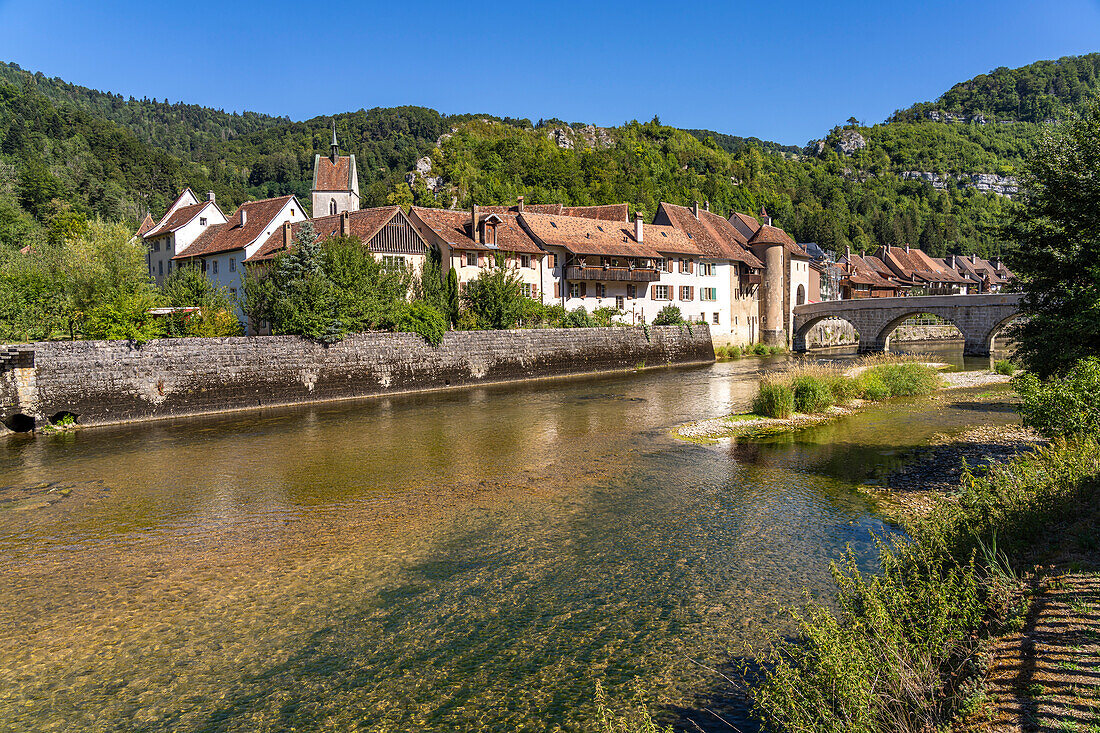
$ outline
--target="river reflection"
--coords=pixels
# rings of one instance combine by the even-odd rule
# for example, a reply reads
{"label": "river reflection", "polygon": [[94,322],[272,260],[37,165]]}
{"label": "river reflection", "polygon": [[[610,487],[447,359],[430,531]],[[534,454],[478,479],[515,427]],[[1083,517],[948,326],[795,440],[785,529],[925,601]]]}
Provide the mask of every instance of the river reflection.
{"label": "river reflection", "polygon": [[627,697],[636,680],[657,708],[713,728],[714,717],[696,710],[720,681],[712,671],[784,624],[779,607],[830,590],[828,564],[849,544],[869,562],[872,532],[890,532],[854,485],[899,459],[897,451],[945,429],[1013,417],[962,412],[928,401],[883,408],[786,439],[740,446],[698,447],[670,439],[669,427],[745,408],[763,361],[748,359],[709,366],[328,405],[16,439],[0,444],[0,487],[51,499],[23,502],[0,512],[0,554],[5,581],[0,588],[0,729],[198,731],[307,730],[445,731],[590,730],[594,681],[602,678],[612,699]]}

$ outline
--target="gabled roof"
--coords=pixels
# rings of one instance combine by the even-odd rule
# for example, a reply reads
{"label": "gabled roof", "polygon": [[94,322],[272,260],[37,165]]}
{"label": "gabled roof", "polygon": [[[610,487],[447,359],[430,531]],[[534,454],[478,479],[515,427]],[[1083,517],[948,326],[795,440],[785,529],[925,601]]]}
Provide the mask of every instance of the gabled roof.
{"label": "gabled roof", "polygon": [[[405,217],[398,205],[357,210],[347,212],[349,221],[350,235],[368,244],[382,228],[396,216]],[[246,261],[253,263],[272,259],[279,253],[287,249],[283,227],[272,232],[255,253]],[[314,218],[310,220],[314,228],[316,239],[322,240],[337,237],[340,233],[340,223],[343,213]],[[291,241],[292,243],[305,221],[299,221],[291,224]]]}
{"label": "gabled roof", "polygon": [[513,252],[527,254],[542,254],[542,250],[519,222],[520,214],[506,211],[497,211],[508,207],[486,207],[490,211],[484,211],[479,206],[479,224],[491,215],[500,219],[496,227],[496,245],[482,244],[470,236],[470,213],[465,211],[412,207],[410,219],[426,238],[433,235],[454,249],[467,250]]}
{"label": "gabled roof", "polygon": [[643,243],[639,243],[634,239],[632,227],[623,222],[612,222],[581,217],[560,216],[530,213],[526,211],[518,216],[525,228],[537,242],[547,246],[561,246],[572,254],[660,259],[660,252],[651,245],[647,226],[643,228]]}
{"label": "gabled roof", "polygon": [[734,226],[746,239],[750,238],[760,227],[759,221],[755,218],[749,215],[738,212],[731,212],[729,219]]}
{"label": "gabled roof", "polygon": [[847,266],[846,279],[855,284],[868,285],[873,288],[886,289],[898,289],[901,285],[885,278],[877,271],[877,267],[869,261],[876,258],[849,255],[845,259]]}
{"label": "gabled roof", "polygon": [[185,187],[176,198],[169,206],[164,214],[150,231],[160,233],[161,228],[173,215],[177,210],[183,207],[196,205],[200,203],[199,199],[189,187]]}
{"label": "gabled roof", "polygon": [[[243,249],[256,241],[273,222],[282,209],[289,203],[296,200],[293,195],[279,197],[243,203],[226,223],[208,226],[192,244],[172,258],[178,260],[211,255],[234,250]],[[242,226],[242,212],[247,212],[246,220]]]}
{"label": "gabled roof", "polygon": [[[526,204],[523,211],[529,211],[534,213],[557,214],[561,214],[564,207],[559,203],[555,204]],[[499,214],[510,213],[520,213],[518,204],[516,205],[496,205],[478,206],[478,210],[483,213],[495,213]]]}
{"label": "gabled roof", "polygon": [[135,235],[140,238],[147,232],[151,230],[156,225],[150,214],[147,213],[140,225]]}
{"label": "gabled roof", "polygon": [[198,216],[211,207],[219,212],[223,219],[226,218],[214,202],[204,201],[199,203],[178,208],[158,224],[143,235],[147,239],[154,238],[179,229],[191,222]]}
{"label": "gabled roof", "polygon": [[328,157],[316,153],[314,165],[313,186],[313,191],[350,191],[354,189],[353,173],[355,169],[355,160],[353,155],[345,156],[337,156],[335,163]]}
{"label": "gabled roof", "polygon": [[749,246],[758,245],[781,245],[793,255],[797,256],[808,257],[809,255],[783,230],[770,225],[761,225],[753,236],[749,241]]}
{"label": "gabled roof", "polygon": [[664,222],[683,231],[698,247],[704,256],[742,262],[753,268],[762,268],[763,264],[755,255],[744,247],[745,238],[729,221],[709,211],[701,210],[698,220],[691,210],[686,207],[660,202],[655,222]]}

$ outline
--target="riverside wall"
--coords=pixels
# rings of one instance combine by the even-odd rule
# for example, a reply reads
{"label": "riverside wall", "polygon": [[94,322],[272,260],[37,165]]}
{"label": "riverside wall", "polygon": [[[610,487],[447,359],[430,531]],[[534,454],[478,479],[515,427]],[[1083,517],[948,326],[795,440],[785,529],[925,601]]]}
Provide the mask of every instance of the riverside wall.
{"label": "riverside wall", "polygon": [[389,333],[357,334],[327,346],[296,336],[162,339],[141,344],[125,341],[50,342],[0,347],[0,379],[0,429],[21,431],[71,413],[79,425],[99,425],[263,407],[623,370],[714,361],[710,329],[701,323],[688,326],[448,332],[440,346],[432,347],[415,334]]}

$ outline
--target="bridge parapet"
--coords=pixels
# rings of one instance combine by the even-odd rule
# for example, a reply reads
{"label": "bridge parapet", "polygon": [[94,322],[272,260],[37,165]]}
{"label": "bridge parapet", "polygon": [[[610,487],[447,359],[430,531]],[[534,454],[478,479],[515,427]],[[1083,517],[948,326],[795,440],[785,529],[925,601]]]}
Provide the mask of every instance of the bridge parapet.
{"label": "bridge parapet", "polygon": [[931,313],[955,325],[964,337],[964,354],[984,356],[991,354],[997,333],[1020,312],[1021,293],[998,293],[994,294],[968,295],[919,296],[891,298],[874,298],[813,303],[794,307],[792,348],[796,351],[806,351],[806,334],[817,323],[828,318],[840,318],[851,323],[859,335],[859,352],[884,351],[888,349],[890,336],[899,324],[915,314]]}

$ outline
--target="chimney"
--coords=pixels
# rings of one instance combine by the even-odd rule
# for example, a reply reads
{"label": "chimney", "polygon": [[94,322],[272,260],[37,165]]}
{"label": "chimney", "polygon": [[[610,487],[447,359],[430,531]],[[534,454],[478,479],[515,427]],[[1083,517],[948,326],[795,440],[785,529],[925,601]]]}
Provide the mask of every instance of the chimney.
{"label": "chimney", "polygon": [[215,202],[215,193],[212,191],[208,191],[207,196],[207,201],[213,203]]}
{"label": "chimney", "polygon": [[846,258],[849,263],[850,263],[851,255],[850,245],[846,245]]}
{"label": "chimney", "polygon": [[636,211],[635,218],[635,239],[640,245],[643,241],[643,213],[640,211]]}
{"label": "chimney", "polygon": [[907,242],[905,245],[905,252],[908,254],[910,251],[910,244]]}
{"label": "chimney", "polygon": [[517,208],[519,213],[523,213],[524,209],[524,196],[517,196]]}
{"label": "chimney", "polygon": [[292,242],[292,223],[288,221],[283,223],[283,241],[284,247],[289,249]]}
{"label": "chimney", "polygon": [[470,237],[476,242],[480,242],[478,235],[478,209],[476,204],[472,203],[471,206],[471,228]]}
{"label": "chimney", "polygon": [[335,119],[332,120],[332,136],[330,158],[333,165],[335,165],[338,155],[338,147],[336,135]]}
{"label": "chimney", "polygon": [[241,208],[240,213],[240,226],[242,227],[246,225],[247,219],[247,210]]}
{"label": "chimney", "polygon": [[709,200],[705,200],[707,201],[704,201],[704,210],[709,212],[710,210]]}
{"label": "chimney", "polygon": [[760,212],[761,216],[761,222],[763,225],[770,226],[772,223],[771,217],[767,214],[766,209],[763,205]]}
{"label": "chimney", "polygon": [[693,215],[697,218],[699,217],[699,203],[696,199],[693,203],[692,208]]}
{"label": "chimney", "polygon": [[957,264],[956,255],[953,254],[951,257],[951,268],[957,270]]}
{"label": "chimney", "polygon": [[341,236],[350,236],[350,212],[345,210],[341,213],[340,224],[340,232]]}

